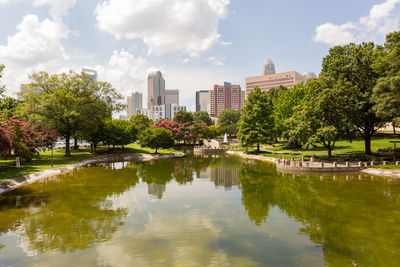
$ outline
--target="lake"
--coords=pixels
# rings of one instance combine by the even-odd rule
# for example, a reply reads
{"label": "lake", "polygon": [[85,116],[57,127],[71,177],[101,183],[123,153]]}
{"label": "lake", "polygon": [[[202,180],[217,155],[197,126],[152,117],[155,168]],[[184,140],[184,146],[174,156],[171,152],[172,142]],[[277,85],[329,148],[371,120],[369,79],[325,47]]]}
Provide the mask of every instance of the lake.
{"label": "lake", "polygon": [[336,175],[326,174],[299,175],[278,173],[273,164],[230,156],[215,156],[201,157],[187,156],[182,158],[156,160],[145,162],[119,162],[85,167],[66,174],[44,179],[0,196],[0,266],[7,266],[325,266],[352,266],[352,260],[360,266],[398,266],[400,261],[400,180],[376,177],[353,173]]}

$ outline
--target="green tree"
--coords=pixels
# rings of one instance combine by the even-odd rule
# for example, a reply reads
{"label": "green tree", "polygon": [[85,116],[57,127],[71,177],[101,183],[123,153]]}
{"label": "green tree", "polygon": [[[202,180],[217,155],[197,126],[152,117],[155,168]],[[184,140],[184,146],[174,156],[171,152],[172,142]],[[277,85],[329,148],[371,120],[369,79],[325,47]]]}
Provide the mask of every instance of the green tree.
{"label": "green tree", "polygon": [[303,83],[300,84],[293,87],[295,88],[285,90],[285,87],[280,87],[280,92],[268,91],[267,93],[268,95],[272,94],[271,101],[273,105],[273,115],[275,123],[276,133],[276,137],[280,137],[283,133],[287,131],[286,124],[285,126],[285,121],[291,117],[294,112],[294,108],[299,105],[302,101],[305,95],[305,87]]}
{"label": "green tree", "polygon": [[149,129],[145,130],[141,136],[141,138],[139,141],[140,145],[154,149],[155,149],[155,153],[157,153],[159,148],[163,148],[165,149],[170,148],[175,145],[174,144],[174,140],[171,131],[167,129],[163,128],[158,128],[154,129]]}
{"label": "green tree", "polygon": [[138,135],[139,135],[145,130],[151,128],[154,122],[149,118],[146,116],[142,114],[136,114],[130,118],[130,121],[134,123],[136,126],[138,130]]}
{"label": "green tree", "polygon": [[129,144],[137,140],[137,134],[138,132],[136,127],[131,121],[123,120],[108,120],[106,123],[106,136],[105,138],[108,145],[112,145],[113,147],[118,146],[122,146],[123,149],[125,147],[124,146]]}
{"label": "green tree", "polygon": [[375,53],[375,61],[373,65],[374,70],[379,73],[380,77],[374,89],[374,94],[373,99],[376,103],[375,110],[380,117],[384,119],[391,120],[400,117],[400,40],[400,30],[387,35],[384,47],[378,47]]}
{"label": "green tree", "polygon": [[[0,64],[0,81],[1,83],[1,80],[3,76],[3,72],[5,68],[6,67],[2,64]],[[0,97],[1,96],[4,94],[5,90],[5,86],[0,83]]]}
{"label": "green tree", "polygon": [[21,114],[33,121],[38,121],[56,130],[59,134],[65,138],[66,143],[65,156],[70,156],[69,142],[71,137],[77,132],[93,122],[100,121],[111,117],[112,110],[120,110],[124,107],[119,102],[122,98],[110,84],[106,82],[93,82],[86,74],[79,74],[72,72],[52,75],[45,72],[34,73],[30,76],[31,82],[30,86],[31,90],[21,95],[24,101],[20,109]]}
{"label": "green tree", "polygon": [[182,110],[176,113],[173,119],[174,122],[176,122],[184,124],[186,126],[190,125],[194,123],[194,118],[193,113]]}
{"label": "green tree", "polygon": [[229,136],[236,135],[238,131],[238,123],[240,119],[240,112],[236,110],[230,109],[225,109],[219,114],[218,119],[218,125],[220,128],[221,133],[227,133]]}
{"label": "green tree", "polygon": [[204,111],[198,111],[193,114],[195,122],[204,123],[205,123],[209,126],[213,125],[213,122],[208,112]]}
{"label": "green tree", "polygon": [[246,101],[241,111],[241,118],[239,123],[239,127],[238,136],[240,140],[241,144],[247,146],[255,144],[257,145],[257,151],[260,152],[260,144],[270,141],[274,139],[274,127],[273,112],[272,107],[269,101],[266,93],[260,90],[257,86],[253,91],[250,92]]}
{"label": "green tree", "polygon": [[347,114],[347,119],[358,132],[364,137],[365,143],[365,154],[371,154],[371,139],[376,130],[384,124],[385,120],[378,117],[374,108],[374,103],[372,97],[373,89],[377,83],[378,73],[372,67],[374,60],[374,56],[375,46],[373,42],[357,44],[352,43],[344,46],[337,46],[330,49],[328,54],[323,60],[323,65],[320,77],[323,88],[334,89],[345,84],[352,89],[352,93],[350,94],[346,103],[351,103],[352,111]]}
{"label": "green tree", "polygon": [[219,126],[213,125],[212,125],[208,127],[207,134],[206,133],[208,139],[209,138],[216,138],[220,136],[221,134],[221,132]]}

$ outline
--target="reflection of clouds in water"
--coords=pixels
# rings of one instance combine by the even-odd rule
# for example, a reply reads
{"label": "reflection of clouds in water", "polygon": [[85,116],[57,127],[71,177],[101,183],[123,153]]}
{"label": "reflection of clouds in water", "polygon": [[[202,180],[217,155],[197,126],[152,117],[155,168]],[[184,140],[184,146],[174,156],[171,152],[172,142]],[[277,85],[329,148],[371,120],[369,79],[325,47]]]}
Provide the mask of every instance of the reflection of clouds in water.
{"label": "reflection of clouds in water", "polygon": [[172,214],[162,211],[148,214],[149,220],[145,226],[144,230],[140,232],[135,232],[130,229],[125,229],[117,232],[110,242],[101,244],[97,249],[99,265],[124,266],[161,264],[166,265],[177,264],[185,266],[222,266],[229,265],[232,259],[222,249],[216,249],[218,245],[219,236],[222,229],[211,221],[208,215],[204,215],[196,211],[191,211],[181,214]]}

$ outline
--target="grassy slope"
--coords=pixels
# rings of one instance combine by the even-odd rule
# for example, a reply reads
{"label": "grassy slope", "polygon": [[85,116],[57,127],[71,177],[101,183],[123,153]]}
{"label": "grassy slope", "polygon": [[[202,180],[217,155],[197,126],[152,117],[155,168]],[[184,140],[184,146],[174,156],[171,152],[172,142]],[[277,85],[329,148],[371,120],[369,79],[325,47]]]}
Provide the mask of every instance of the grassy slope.
{"label": "grassy slope", "polygon": [[[21,168],[15,168],[15,159],[14,158],[7,160],[0,160],[0,181],[18,177],[26,175],[37,172],[43,170],[51,168],[51,151],[41,152],[41,157],[29,163],[23,162],[21,164]],[[86,159],[98,156],[102,154],[101,151],[107,147],[100,147],[95,155],[90,152],[90,148],[83,148],[76,151],[72,151],[72,157],[64,157],[64,150],[54,150],[54,167],[61,167],[66,165],[80,162]],[[126,146],[124,151],[118,151],[115,153],[126,154],[147,154],[154,153],[154,149],[140,147],[140,145],[136,144],[131,144]],[[172,149],[163,150],[159,148],[158,153],[175,153],[180,152]]]}
{"label": "grassy slope", "polygon": [[[275,157],[285,157],[287,158],[291,156],[298,160],[303,156],[308,157],[314,155],[318,158],[323,159],[328,159],[327,153],[326,149],[320,146],[315,147],[308,150],[294,149],[288,149],[283,146],[278,146],[274,147],[270,146],[267,146],[262,148],[268,152],[265,151],[261,153],[266,156]],[[365,155],[364,150],[364,140],[355,140],[352,142],[342,141],[338,141],[333,152],[333,159],[369,159],[369,156]],[[400,141],[400,139],[388,138],[374,138],[371,144],[373,153],[375,157],[385,156],[381,153],[376,153],[380,149],[393,149],[393,143],[389,143],[389,141]],[[255,150],[249,150],[248,153],[255,153]],[[387,156],[392,157],[393,153],[388,153]],[[400,144],[396,144],[396,148],[400,148]],[[236,149],[238,150],[245,151],[245,149]]]}

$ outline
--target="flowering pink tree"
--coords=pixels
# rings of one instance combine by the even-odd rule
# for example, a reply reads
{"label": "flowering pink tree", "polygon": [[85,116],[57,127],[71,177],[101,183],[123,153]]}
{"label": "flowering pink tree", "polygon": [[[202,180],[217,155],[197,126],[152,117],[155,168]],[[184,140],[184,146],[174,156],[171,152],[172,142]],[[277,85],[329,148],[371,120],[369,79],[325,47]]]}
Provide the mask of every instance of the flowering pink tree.
{"label": "flowering pink tree", "polygon": [[180,142],[184,137],[184,133],[183,128],[184,130],[184,125],[180,123],[171,121],[172,120],[165,119],[161,119],[153,124],[152,129],[160,128],[164,128],[169,130],[171,131],[174,138],[177,142]]}
{"label": "flowering pink tree", "polygon": [[1,126],[0,127],[0,156],[4,158],[8,158],[10,156],[12,149],[12,144],[11,135],[7,129]]}
{"label": "flowering pink tree", "polygon": [[[53,130],[42,127],[38,125],[32,124],[20,120],[14,116],[9,118],[1,123],[1,127],[5,133],[4,136],[8,136],[12,144],[8,147],[13,149],[15,155],[23,158],[28,161],[32,160],[34,158],[39,156],[39,148],[49,148],[57,139],[57,133]],[[8,155],[10,155],[11,149],[9,149]],[[3,138],[6,144],[7,144],[7,140]]]}

